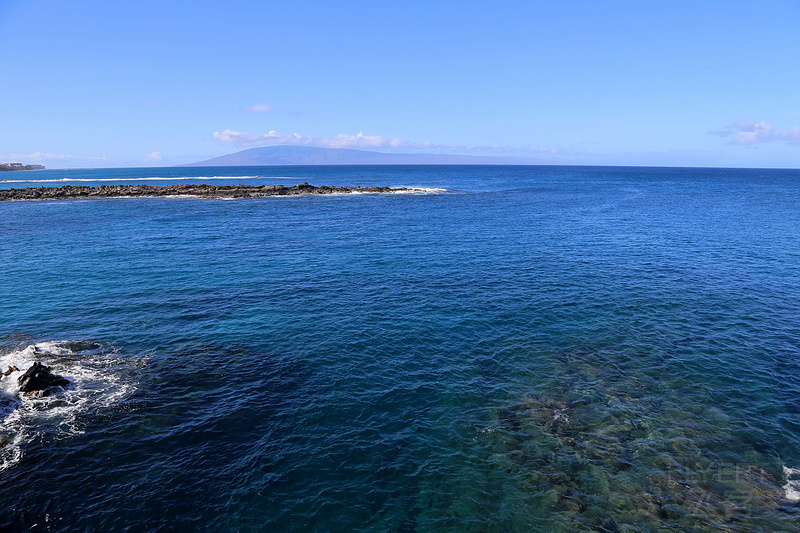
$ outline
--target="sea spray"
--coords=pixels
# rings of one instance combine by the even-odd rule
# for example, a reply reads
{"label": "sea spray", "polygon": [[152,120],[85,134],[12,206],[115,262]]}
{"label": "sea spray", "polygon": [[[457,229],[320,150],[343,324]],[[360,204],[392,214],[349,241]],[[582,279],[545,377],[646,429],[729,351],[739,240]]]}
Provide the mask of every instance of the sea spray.
{"label": "sea spray", "polygon": [[800,468],[790,468],[783,465],[783,472],[786,479],[786,483],[783,487],[785,491],[786,499],[792,502],[800,502]]}

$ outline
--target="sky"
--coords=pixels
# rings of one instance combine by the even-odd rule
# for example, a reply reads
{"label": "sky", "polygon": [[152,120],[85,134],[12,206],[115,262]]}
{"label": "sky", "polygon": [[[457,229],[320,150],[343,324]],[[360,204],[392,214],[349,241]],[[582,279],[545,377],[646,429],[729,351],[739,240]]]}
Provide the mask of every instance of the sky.
{"label": "sky", "polygon": [[290,144],[400,152],[514,156],[561,164],[800,168],[800,0],[621,1],[617,0],[393,2],[359,1],[214,1],[0,0],[0,162],[42,163],[50,168],[168,166],[194,162],[258,146]]}

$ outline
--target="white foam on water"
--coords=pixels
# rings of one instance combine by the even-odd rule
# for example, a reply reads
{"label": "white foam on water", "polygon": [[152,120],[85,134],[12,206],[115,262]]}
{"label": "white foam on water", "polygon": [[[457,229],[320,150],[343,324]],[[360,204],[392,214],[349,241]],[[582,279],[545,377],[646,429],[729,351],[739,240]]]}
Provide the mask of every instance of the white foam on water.
{"label": "white foam on water", "polygon": [[407,187],[407,190],[401,191],[396,191],[396,194],[439,194],[448,192],[448,190],[444,188],[422,187]]}
{"label": "white foam on water", "polygon": [[74,197],[62,199],[54,198],[45,200],[50,201],[67,201],[71,202],[78,201],[92,201],[96,199],[109,200],[126,200],[141,199],[145,198],[150,199],[162,199],[166,200],[173,199],[195,199],[199,197],[199,195],[187,194],[174,194],[176,195],[156,196],[144,196],[126,195],[106,197],[91,198],[83,197]]}
{"label": "white foam on water", "polygon": [[785,494],[787,500],[794,502],[800,502],[800,468],[790,468],[783,465],[783,472],[788,482],[783,487]]}
{"label": "white foam on water", "polygon": [[[9,367],[18,369],[0,379],[0,467],[1,471],[18,463],[23,458],[25,445],[40,434],[53,431],[65,435],[82,434],[80,419],[85,414],[109,407],[130,395],[135,389],[135,382],[127,371],[131,367],[130,363],[114,353],[104,353],[99,347],[95,349],[87,345],[85,349],[74,352],[69,348],[70,341],[52,341],[33,344],[0,357],[0,371],[6,371]],[[40,362],[51,368],[53,373],[68,379],[70,384],[63,388],[56,388],[50,395],[43,397],[29,396],[19,392],[18,380],[35,362]]]}
{"label": "white foam on water", "polygon": [[[378,195],[385,194],[410,195],[437,194],[448,192],[447,189],[439,188],[409,187],[398,186],[396,187],[392,187],[394,190],[384,192],[374,191],[360,191],[356,190],[349,192],[341,192],[322,194],[318,196],[342,196],[365,195]],[[278,196],[298,196],[296,195],[275,195]],[[309,196],[315,196],[313,193]]]}

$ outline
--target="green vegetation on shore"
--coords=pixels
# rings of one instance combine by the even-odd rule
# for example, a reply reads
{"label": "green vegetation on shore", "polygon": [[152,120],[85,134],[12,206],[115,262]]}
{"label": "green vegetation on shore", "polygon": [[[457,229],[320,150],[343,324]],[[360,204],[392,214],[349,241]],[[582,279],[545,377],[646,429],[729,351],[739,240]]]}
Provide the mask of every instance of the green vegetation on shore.
{"label": "green vegetation on shore", "polygon": [[31,170],[43,170],[46,168],[42,165],[24,165],[20,163],[0,163],[0,171],[8,171]]}

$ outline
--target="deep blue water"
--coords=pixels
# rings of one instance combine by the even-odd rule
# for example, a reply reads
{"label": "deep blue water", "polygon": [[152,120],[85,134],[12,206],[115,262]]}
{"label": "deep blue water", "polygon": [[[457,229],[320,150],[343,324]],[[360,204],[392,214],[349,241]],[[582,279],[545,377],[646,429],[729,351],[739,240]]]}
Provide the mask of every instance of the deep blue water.
{"label": "deep blue water", "polygon": [[67,390],[44,399],[19,396],[15,373],[0,380],[0,530],[57,531],[800,531],[800,171],[597,167],[273,167],[80,170],[2,173],[0,187],[113,183],[156,183],[383,185],[446,189],[425,194],[268,198],[226,201],[185,198],[107,199],[0,203],[0,367],[43,361],[72,382]]}

